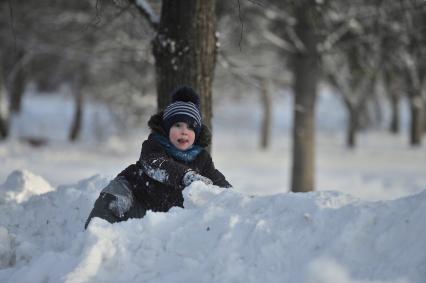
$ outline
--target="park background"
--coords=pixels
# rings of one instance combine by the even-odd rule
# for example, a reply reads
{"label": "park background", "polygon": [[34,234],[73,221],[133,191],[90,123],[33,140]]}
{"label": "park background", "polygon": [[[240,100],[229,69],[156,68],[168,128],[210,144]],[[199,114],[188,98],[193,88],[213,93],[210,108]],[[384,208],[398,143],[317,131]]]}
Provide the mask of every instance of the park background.
{"label": "park background", "polygon": [[[83,224],[99,192],[115,175],[139,158],[141,144],[150,132],[145,122],[157,111],[158,99],[155,65],[151,42],[156,35],[155,16],[169,1],[90,1],[83,3],[63,3],[52,1],[2,1],[0,22],[2,61],[0,169],[0,278],[2,282],[173,282],[189,281],[206,282],[393,282],[421,282],[426,276],[426,241],[420,236],[425,233],[426,150],[422,144],[424,120],[420,114],[424,108],[425,65],[424,18],[426,6],[423,1],[354,1],[300,1],[303,10],[314,9],[317,16],[313,25],[321,38],[320,69],[316,83],[313,137],[310,144],[315,146],[311,193],[292,193],[295,112],[306,109],[295,101],[295,58],[298,48],[296,22],[298,6],[290,1],[234,1],[216,4],[217,27],[216,62],[211,90],[211,113],[207,115],[213,130],[212,156],[215,164],[234,186],[230,192],[196,183],[185,190],[185,209],[174,209],[168,213],[149,213],[146,218],[113,225],[98,221],[83,232]],[[172,50],[175,43],[166,41],[165,45]]]}

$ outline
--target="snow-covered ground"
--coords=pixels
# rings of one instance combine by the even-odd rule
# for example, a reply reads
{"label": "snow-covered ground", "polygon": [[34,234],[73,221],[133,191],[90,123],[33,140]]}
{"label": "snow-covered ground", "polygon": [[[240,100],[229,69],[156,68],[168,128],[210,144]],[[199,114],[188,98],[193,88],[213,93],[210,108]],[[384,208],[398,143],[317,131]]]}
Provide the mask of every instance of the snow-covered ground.
{"label": "snow-covered ground", "polygon": [[[317,192],[302,194],[289,193],[291,109],[291,97],[280,92],[274,105],[274,129],[271,148],[265,151],[258,149],[258,138],[260,113],[254,97],[233,104],[232,100],[216,104],[213,155],[215,164],[235,187],[231,191],[196,183],[185,189],[185,209],[175,208],[167,213],[148,213],[145,218],[112,225],[97,219],[84,231],[83,224],[100,190],[127,165],[137,160],[141,143],[149,131],[144,125],[130,133],[111,131],[103,109],[92,105],[86,112],[86,125],[96,129],[97,137],[92,137],[88,127],[81,142],[71,146],[65,141],[73,106],[62,97],[28,96],[24,105],[24,112],[14,120],[12,139],[0,145],[0,282],[297,282],[313,283],[330,282],[425,282],[426,271],[426,147],[409,148],[406,133],[396,137],[384,132],[370,132],[359,135],[359,147],[351,151],[344,147],[344,114],[334,97],[326,93],[320,97],[318,111],[317,156]],[[46,146],[35,149],[18,140],[29,135],[50,138]]]}

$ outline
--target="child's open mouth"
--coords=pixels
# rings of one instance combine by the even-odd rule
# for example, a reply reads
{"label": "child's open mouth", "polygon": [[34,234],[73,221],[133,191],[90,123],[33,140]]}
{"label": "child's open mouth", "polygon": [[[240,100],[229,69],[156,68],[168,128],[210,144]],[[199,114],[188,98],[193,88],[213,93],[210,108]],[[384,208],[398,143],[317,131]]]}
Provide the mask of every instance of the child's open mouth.
{"label": "child's open mouth", "polygon": [[184,144],[188,142],[188,140],[186,139],[179,139],[177,140],[179,144]]}

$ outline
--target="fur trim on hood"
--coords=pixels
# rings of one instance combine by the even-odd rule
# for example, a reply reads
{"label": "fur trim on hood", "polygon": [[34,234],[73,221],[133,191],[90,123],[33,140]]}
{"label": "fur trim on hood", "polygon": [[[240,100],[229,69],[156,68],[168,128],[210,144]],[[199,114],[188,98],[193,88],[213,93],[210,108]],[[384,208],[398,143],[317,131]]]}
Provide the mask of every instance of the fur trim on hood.
{"label": "fur trim on hood", "polygon": [[[168,133],[166,133],[162,126],[163,119],[162,121],[163,112],[162,111],[158,113],[153,115],[152,115],[148,122],[148,125],[152,132],[154,132],[165,136],[168,137]],[[200,146],[201,146],[205,148],[211,145],[212,135],[210,130],[206,125],[202,124],[201,131],[199,136],[195,143]]]}

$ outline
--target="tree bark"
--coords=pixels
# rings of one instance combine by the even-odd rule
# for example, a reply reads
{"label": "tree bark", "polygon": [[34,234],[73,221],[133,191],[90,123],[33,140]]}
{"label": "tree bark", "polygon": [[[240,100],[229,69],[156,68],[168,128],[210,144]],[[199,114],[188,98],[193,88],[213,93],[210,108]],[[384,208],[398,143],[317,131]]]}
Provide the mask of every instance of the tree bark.
{"label": "tree bark", "polygon": [[12,72],[13,74],[10,79],[9,88],[10,101],[9,105],[11,113],[17,113],[21,112],[22,100],[25,89],[26,79],[24,70],[22,60],[24,56],[24,52],[21,50],[16,52],[15,60]]}
{"label": "tree bark", "polygon": [[388,90],[392,93],[390,93],[391,107],[391,117],[390,128],[390,132],[394,134],[398,134],[400,131],[400,119],[399,104],[400,98],[399,94],[396,91],[392,90]]}
{"label": "tree bark", "polygon": [[408,71],[405,76],[406,83],[409,90],[407,90],[410,102],[411,117],[410,126],[410,146],[416,146],[421,145],[422,141],[423,129],[424,125],[423,124],[424,121],[423,116],[424,115],[422,91],[423,77],[420,68],[416,68],[415,66],[408,66]]}
{"label": "tree bark", "polygon": [[421,145],[423,132],[423,102],[422,98],[419,94],[415,93],[417,94],[412,94],[410,97],[411,116],[410,139],[410,143],[412,146],[416,146]]}
{"label": "tree bark", "polygon": [[272,114],[272,104],[270,95],[269,90],[268,83],[267,79],[263,78],[259,79],[261,87],[260,93],[261,91],[261,98],[263,113],[262,121],[261,126],[261,141],[260,145],[262,149],[266,149],[269,147],[270,143],[271,128]]}
{"label": "tree bark", "polygon": [[9,134],[9,125],[8,108],[6,104],[6,95],[4,83],[2,66],[0,63],[0,140],[3,140],[7,138]]}
{"label": "tree bark", "polygon": [[426,134],[426,98],[423,98],[423,103],[424,101],[423,106],[423,134]]}
{"label": "tree bark", "polygon": [[313,19],[315,11],[315,4],[304,0],[304,4],[299,6],[296,12],[297,21],[296,28],[296,32],[299,38],[304,43],[304,50],[300,50],[293,55],[294,93],[294,118],[293,141],[292,180],[291,188],[293,192],[306,192],[314,190],[315,178],[315,105],[317,89],[319,56],[316,49],[317,43],[317,36],[314,30],[313,23]]}
{"label": "tree bark", "polygon": [[392,75],[391,71],[385,69],[384,74],[384,86],[388,96],[390,100],[391,108],[391,119],[389,127],[390,132],[394,134],[398,134],[400,131],[400,113],[399,109],[400,97],[398,86],[397,88],[398,83],[395,83],[395,75]]}
{"label": "tree bark", "polygon": [[351,149],[355,148],[356,144],[356,134],[358,130],[358,111],[356,110],[356,106],[352,105],[347,105],[348,110],[349,114],[348,121],[348,128],[347,132],[346,145]]}
{"label": "tree bark", "polygon": [[212,108],[212,87],[216,57],[216,31],[215,0],[163,0],[161,15],[161,20],[159,25],[157,34],[153,41],[153,52],[156,63],[156,74],[157,96],[158,110],[164,109],[166,105],[170,102],[170,94],[174,89],[180,85],[188,85],[195,89],[199,94],[201,99],[201,109],[203,116],[204,123],[211,128]]}
{"label": "tree bark", "polygon": [[70,130],[69,139],[72,143],[76,141],[80,138],[82,125],[84,99],[82,90],[81,75],[75,75],[77,76],[73,89],[75,101],[75,104],[74,115]]}

